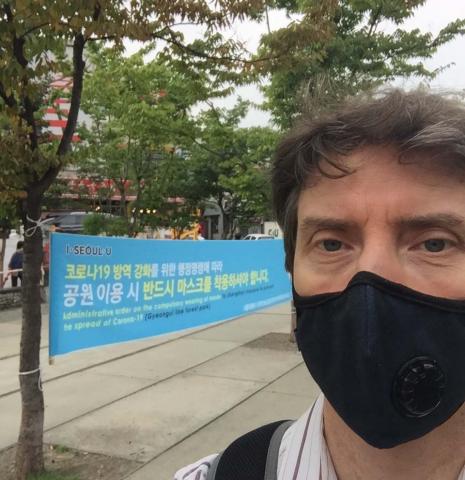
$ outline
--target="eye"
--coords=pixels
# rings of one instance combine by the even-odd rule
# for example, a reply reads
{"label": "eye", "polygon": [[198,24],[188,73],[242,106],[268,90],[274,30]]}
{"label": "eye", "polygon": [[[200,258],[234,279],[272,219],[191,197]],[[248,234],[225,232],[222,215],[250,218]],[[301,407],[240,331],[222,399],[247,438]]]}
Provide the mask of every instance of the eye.
{"label": "eye", "polygon": [[343,243],[340,241],[332,239],[328,239],[320,242],[321,248],[326,251],[331,252],[333,252],[341,250]]}
{"label": "eye", "polygon": [[439,239],[430,239],[423,242],[424,247],[428,252],[437,253],[443,251],[451,242],[447,240],[437,238]]}

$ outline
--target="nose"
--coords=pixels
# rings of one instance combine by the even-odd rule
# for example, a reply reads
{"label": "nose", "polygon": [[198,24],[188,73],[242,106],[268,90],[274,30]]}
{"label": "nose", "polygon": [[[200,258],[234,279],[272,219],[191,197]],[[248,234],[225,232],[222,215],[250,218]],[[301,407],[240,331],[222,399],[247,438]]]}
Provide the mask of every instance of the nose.
{"label": "nose", "polygon": [[365,271],[373,273],[393,282],[405,284],[407,280],[407,274],[403,265],[397,249],[394,242],[390,238],[376,237],[371,239],[367,239],[362,248],[356,264],[356,272]]}

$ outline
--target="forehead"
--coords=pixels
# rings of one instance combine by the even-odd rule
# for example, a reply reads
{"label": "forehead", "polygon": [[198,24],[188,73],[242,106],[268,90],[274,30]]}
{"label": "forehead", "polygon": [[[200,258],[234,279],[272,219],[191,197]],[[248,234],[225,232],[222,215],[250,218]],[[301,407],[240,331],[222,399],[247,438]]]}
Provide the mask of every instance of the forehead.
{"label": "forehead", "polygon": [[[298,197],[298,216],[299,220],[304,216],[319,214],[337,215],[346,218],[376,216],[393,217],[391,216],[431,213],[435,211],[453,210],[465,214],[465,179],[463,174],[458,174],[447,160],[441,163],[440,158],[432,158],[426,154],[417,153],[403,156],[401,161],[395,149],[388,147],[365,147],[339,160],[353,172],[340,178],[330,178],[320,174],[311,177]],[[324,171],[330,175],[340,173],[335,170],[323,165]]]}

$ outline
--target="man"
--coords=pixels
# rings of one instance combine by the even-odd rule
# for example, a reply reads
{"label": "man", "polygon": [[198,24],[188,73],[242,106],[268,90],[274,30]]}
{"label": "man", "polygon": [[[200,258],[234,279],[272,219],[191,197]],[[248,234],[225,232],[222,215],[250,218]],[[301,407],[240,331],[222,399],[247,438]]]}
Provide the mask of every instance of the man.
{"label": "man", "polygon": [[10,270],[9,274],[11,277],[12,287],[18,287],[18,278],[22,282],[23,255],[23,249],[24,241],[18,241],[17,243],[16,250],[12,256],[8,265],[8,269]]}
{"label": "man", "polygon": [[[287,430],[280,443],[276,479],[281,480],[465,480],[465,249],[465,108],[454,101],[423,92],[405,93],[397,90],[352,100],[324,117],[304,123],[281,142],[276,155],[273,174],[273,200],[278,220],[284,232],[287,269],[291,272],[297,316],[296,338],[307,367],[323,392],[313,407]],[[215,455],[177,472],[175,479],[192,480],[206,479]]]}

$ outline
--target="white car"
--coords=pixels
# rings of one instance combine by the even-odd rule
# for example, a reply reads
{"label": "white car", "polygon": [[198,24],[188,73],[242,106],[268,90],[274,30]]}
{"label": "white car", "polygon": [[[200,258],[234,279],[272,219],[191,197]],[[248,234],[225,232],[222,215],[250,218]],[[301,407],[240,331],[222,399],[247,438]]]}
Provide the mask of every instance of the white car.
{"label": "white car", "polygon": [[256,233],[258,234],[249,234],[244,237],[243,240],[270,240],[274,239],[274,237],[269,235],[264,234],[260,234]]}

